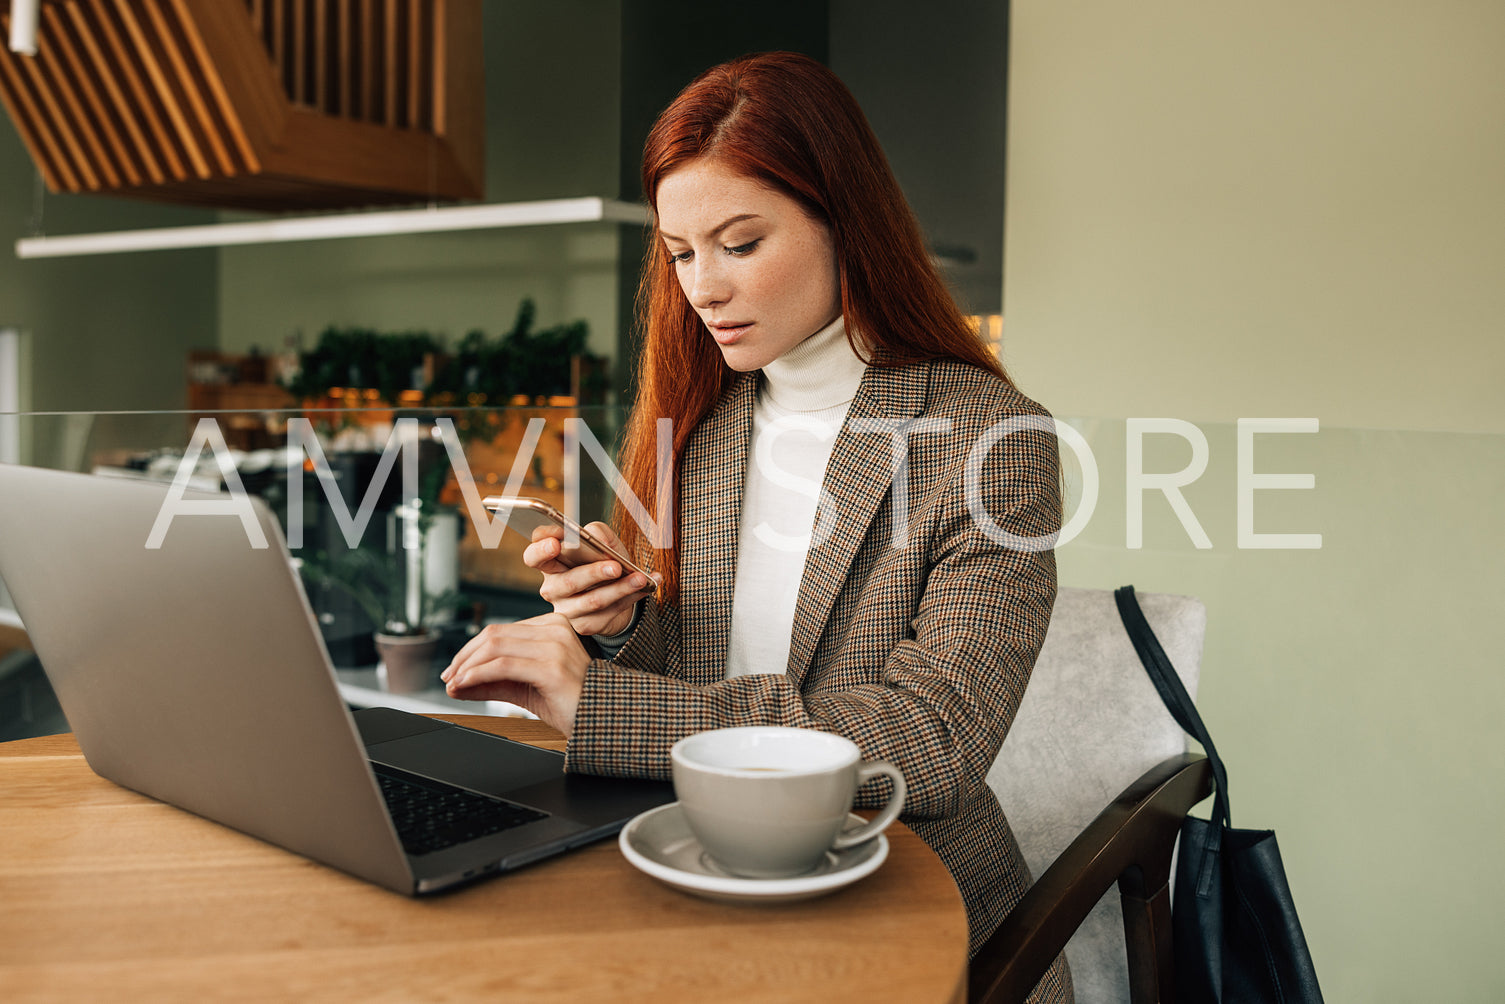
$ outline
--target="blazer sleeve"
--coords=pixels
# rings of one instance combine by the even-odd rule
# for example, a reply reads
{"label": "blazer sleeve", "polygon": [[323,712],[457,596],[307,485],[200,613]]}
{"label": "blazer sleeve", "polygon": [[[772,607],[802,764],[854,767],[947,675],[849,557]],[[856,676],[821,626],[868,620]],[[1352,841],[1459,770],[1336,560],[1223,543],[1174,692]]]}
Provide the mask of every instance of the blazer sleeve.
{"label": "blazer sleeve", "polygon": [[[907,816],[953,816],[978,792],[1017,708],[1046,631],[1057,585],[1053,545],[1062,518],[1055,435],[1028,429],[1004,437],[969,478],[962,458],[954,458],[916,510],[905,560],[917,565],[915,586],[907,590],[900,574],[890,583],[879,570],[850,585],[859,595],[858,609],[870,612],[848,624],[841,651],[882,651],[869,662],[837,655],[833,667],[812,667],[799,688],[786,674],[746,675],[698,687],[658,671],[664,656],[663,621],[669,613],[648,603],[628,653],[616,662],[592,661],[586,674],[567,756],[567,769],[596,774],[669,777],[669,746],[682,737],[705,729],[760,724],[806,727],[841,734],[855,741],[868,759],[887,759],[901,768],[908,784]],[[887,797],[888,781],[880,779],[864,787],[858,805],[878,805]]]}

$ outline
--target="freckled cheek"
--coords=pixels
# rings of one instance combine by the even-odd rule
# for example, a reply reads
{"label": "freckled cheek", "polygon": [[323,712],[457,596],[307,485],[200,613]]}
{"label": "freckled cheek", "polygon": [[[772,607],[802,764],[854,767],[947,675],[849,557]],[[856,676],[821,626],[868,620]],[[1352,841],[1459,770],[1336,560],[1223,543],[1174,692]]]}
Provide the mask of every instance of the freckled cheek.
{"label": "freckled cheek", "polygon": [[764,297],[772,297],[786,302],[792,298],[798,298],[800,294],[810,288],[814,278],[808,270],[808,263],[791,256],[764,270],[758,276],[756,285],[757,293]]}
{"label": "freckled cheek", "polygon": [[812,264],[790,275],[789,284],[786,288],[791,295],[797,298],[801,310],[824,315],[829,309],[829,300],[835,300],[839,305],[839,294],[830,277],[817,270],[818,266]]}
{"label": "freckled cheek", "polygon": [[746,305],[755,311],[769,306],[780,298],[782,294],[787,293],[790,275],[765,269],[745,277],[739,285],[741,296]]}

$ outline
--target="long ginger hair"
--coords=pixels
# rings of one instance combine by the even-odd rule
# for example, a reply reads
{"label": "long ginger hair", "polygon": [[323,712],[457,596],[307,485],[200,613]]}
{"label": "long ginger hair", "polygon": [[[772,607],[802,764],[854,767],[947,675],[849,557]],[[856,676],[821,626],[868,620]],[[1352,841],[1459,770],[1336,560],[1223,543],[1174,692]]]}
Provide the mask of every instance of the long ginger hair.
{"label": "long ginger hair", "polygon": [[[917,224],[876,138],[852,95],[831,70],[801,54],[778,52],[741,57],[706,71],[686,87],[658,118],[645,144],[641,187],[650,206],[655,208],[659,184],[669,173],[693,161],[709,157],[796,200],[812,218],[829,226],[837,259],[843,317],[853,349],[875,366],[899,366],[943,357],[964,361],[1009,380],[999,363],[963,317],[931,261]],[[665,578],[659,595],[664,602],[677,602],[679,587],[680,460],[692,432],[736,378],[682,291],[658,231],[656,220],[636,299],[643,337],[634,409],[625,429],[621,467],[628,485],[650,512],[663,511],[656,503],[660,491],[671,492],[674,534],[670,548],[656,551],[652,565]],[[666,485],[657,482],[657,420],[667,417],[673,421],[673,476]],[[651,546],[645,534],[619,502],[613,523],[633,554]]]}

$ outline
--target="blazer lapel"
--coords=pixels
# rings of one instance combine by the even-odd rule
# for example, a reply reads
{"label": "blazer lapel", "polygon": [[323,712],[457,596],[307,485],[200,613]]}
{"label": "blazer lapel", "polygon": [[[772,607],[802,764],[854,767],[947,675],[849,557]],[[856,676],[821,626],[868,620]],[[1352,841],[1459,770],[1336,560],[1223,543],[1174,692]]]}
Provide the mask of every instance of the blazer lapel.
{"label": "blazer lapel", "polygon": [[[893,478],[893,436],[862,429],[863,423],[896,427],[922,413],[928,390],[929,363],[893,368],[868,367],[834,446],[822,485],[835,516],[835,526],[827,539],[808,551],[795,616],[787,673],[796,687],[800,685],[849,570],[884,498],[890,494]],[[826,517],[824,505],[817,515],[816,526]]]}
{"label": "blazer lapel", "polygon": [[731,616],[740,513],[758,376],[754,373],[744,374],[699,426],[686,447],[681,474],[681,583],[680,598],[687,679],[693,685],[704,686],[724,678]]}

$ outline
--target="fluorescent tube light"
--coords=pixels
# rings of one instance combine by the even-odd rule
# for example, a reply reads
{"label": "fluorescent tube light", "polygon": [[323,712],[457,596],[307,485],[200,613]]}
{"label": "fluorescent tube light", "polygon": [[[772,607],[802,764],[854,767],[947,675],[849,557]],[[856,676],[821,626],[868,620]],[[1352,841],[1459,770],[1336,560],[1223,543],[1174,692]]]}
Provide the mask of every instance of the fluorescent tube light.
{"label": "fluorescent tube light", "polygon": [[16,243],[17,258],[38,258],[376,236],[599,221],[642,225],[649,217],[642,205],[593,197],[580,198],[425,209],[351,213],[74,235],[20,238]]}
{"label": "fluorescent tube light", "polygon": [[35,56],[37,52],[37,26],[40,0],[13,0],[11,7],[9,45],[11,51],[29,56]]}
{"label": "fluorescent tube light", "polygon": [[18,414],[21,410],[21,388],[20,331],[15,329],[0,328],[0,463],[11,464],[20,464],[20,440]]}

